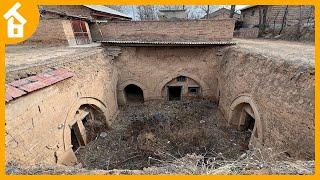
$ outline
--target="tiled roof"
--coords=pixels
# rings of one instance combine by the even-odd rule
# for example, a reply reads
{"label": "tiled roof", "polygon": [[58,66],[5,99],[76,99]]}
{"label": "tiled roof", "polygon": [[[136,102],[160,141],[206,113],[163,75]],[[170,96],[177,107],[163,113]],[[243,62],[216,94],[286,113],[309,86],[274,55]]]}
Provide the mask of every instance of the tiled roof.
{"label": "tiled roof", "polygon": [[100,41],[103,43],[113,45],[123,45],[142,46],[203,46],[222,45],[232,45],[236,44],[235,42],[227,41],[217,41],[199,42],[169,42],[163,41],[165,42],[155,41],[151,42],[141,41]]}
{"label": "tiled roof", "polygon": [[11,82],[11,83],[6,84],[6,93],[5,97],[7,102],[32,92],[38,90],[56,83],[63,80],[74,76],[75,74],[64,69],[57,69],[55,70],[49,71],[25,78]]}

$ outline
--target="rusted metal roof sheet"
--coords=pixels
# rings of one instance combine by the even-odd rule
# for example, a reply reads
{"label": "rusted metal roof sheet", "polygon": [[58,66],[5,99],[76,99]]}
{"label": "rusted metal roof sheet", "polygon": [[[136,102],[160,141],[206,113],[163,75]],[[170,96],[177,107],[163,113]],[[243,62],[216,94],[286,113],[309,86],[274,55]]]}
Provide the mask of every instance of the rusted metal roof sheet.
{"label": "rusted metal roof sheet", "polygon": [[135,46],[204,46],[223,45],[233,45],[237,44],[235,42],[227,41],[217,41],[199,42],[170,42],[162,41],[164,42],[156,41],[151,42],[139,41],[101,41],[101,43],[110,44],[110,45],[114,45]]}
{"label": "rusted metal roof sheet", "polygon": [[12,82],[8,84],[6,84],[6,102],[8,102],[24,95],[43,88],[54,84],[65,79],[72,77],[75,75],[74,73],[64,69],[57,69],[55,70],[49,71],[32,76],[18,80]]}

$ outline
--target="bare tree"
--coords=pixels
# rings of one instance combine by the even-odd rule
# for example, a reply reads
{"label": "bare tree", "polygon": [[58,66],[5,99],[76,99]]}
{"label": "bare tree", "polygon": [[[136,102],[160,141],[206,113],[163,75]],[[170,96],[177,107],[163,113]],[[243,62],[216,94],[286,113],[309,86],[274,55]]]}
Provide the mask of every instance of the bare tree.
{"label": "bare tree", "polygon": [[185,6],[183,5],[170,5],[172,6],[168,5],[162,5],[164,6],[160,6],[159,9],[164,10],[184,10]]}
{"label": "bare tree", "polygon": [[276,30],[274,29],[276,29],[275,25],[276,27],[276,22],[278,17],[280,13],[280,10],[278,10],[277,13],[274,18],[273,23],[273,34],[275,35]]}
{"label": "bare tree", "polygon": [[117,11],[122,12],[124,11],[125,7],[126,6],[122,6],[118,5],[120,6],[116,5],[111,5],[106,7],[109,7]]}
{"label": "bare tree", "polygon": [[231,5],[230,18],[234,18],[233,17],[235,13],[235,11],[236,5]]}
{"label": "bare tree", "polygon": [[261,33],[265,32],[265,30],[267,26],[267,20],[268,6],[262,6],[259,10],[259,29]]}
{"label": "bare tree", "polygon": [[155,6],[137,6],[137,13],[140,20],[157,20],[157,11]]}
{"label": "bare tree", "polygon": [[207,6],[200,6],[201,9],[203,9],[201,10],[205,12],[205,18],[208,19],[209,19],[210,9],[210,5],[205,5]]}
{"label": "bare tree", "polygon": [[309,9],[309,15],[307,17],[307,23],[306,21],[307,26],[309,26],[309,22],[312,21],[314,21],[314,6],[311,6]]}
{"label": "bare tree", "polygon": [[286,21],[288,12],[288,4],[285,9],[285,10],[282,20],[281,28],[279,32],[279,36],[281,34],[283,30],[286,25]]}

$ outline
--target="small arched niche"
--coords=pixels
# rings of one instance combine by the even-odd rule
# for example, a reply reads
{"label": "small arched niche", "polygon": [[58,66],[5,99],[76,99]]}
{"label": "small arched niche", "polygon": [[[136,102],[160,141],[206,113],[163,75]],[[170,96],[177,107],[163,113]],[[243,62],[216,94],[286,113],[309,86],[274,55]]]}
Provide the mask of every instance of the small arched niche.
{"label": "small arched niche", "polygon": [[189,99],[193,98],[197,98],[202,96],[202,91],[201,87],[198,82],[197,82],[191,78],[184,76],[178,76],[165,84],[165,85],[162,89],[162,97],[165,99],[170,101],[175,100]]}
{"label": "small arched niche", "polygon": [[143,91],[139,86],[132,84],[127,85],[124,89],[125,99],[126,99],[126,103],[130,104],[133,103],[143,103],[144,101],[144,96]]}
{"label": "small arched niche", "polygon": [[257,106],[255,104],[250,97],[244,96],[240,96],[242,97],[239,97],[232,103],[228,121],[229,125],[230,125],[236,128],[240,131],[244,131],[252,133],[251,134],[249,139],[247,139],[245,143],[247,144],[249,149],[253,148],[254,147],[261,147],[263,144],[263,137],[262,124]]}

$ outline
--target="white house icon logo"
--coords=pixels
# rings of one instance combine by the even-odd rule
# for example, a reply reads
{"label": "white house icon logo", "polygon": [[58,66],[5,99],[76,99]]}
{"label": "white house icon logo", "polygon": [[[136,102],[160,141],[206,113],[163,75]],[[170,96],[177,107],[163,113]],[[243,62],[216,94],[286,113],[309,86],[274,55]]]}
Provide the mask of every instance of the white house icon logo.
{"label": "white house icon logo", "polygon": [[[24,33],[24,25],[26,24],[27,20],[20,15],[17,11],[21,6],[21,5],[18,1],[15,5],[4,14],[4,18],[8,21],[7,25],[8,37],[11,38],[22,38]],[[16,20],[20,23],[15,23],[15,21]]]}

